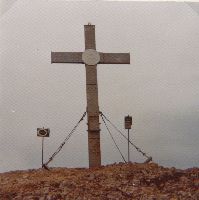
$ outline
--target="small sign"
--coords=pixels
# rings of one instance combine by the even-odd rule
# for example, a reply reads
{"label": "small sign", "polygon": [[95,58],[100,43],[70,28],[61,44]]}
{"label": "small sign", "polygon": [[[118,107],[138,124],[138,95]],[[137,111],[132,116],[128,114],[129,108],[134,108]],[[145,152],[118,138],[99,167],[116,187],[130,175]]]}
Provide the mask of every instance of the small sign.
{"label": "small sign", "polygon": [[128,115],[128,116],[125,117],[125,129],[131,129],[132,121],[132,117]]}
{"label": "small sign", "polygon": [[41,128],[37,128],[37,136],[40,137],[49,137],[50,131],[50,130],[48,127],[47,129]]}

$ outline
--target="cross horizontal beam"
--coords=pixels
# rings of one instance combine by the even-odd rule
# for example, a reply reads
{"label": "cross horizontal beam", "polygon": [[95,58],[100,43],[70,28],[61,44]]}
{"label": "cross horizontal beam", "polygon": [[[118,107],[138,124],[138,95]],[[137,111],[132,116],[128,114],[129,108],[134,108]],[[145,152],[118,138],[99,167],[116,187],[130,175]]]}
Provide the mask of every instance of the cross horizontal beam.
{"label": "cross horizontal beam", "polygon": [[99,64],[130,64],[130,54],[128,53],[100,53],[100,60]]}
{"label": "cross horizontal beam", "polygon": [[[83,64],[84,63],[82,59],[82,52],[51,52],[51,63],[79,63]],[[128,53],[99,53],[100,55],[100,60],[98,64],[130,64],[130,54]]]}
{"label": "cross horizontal beam", "polygon": [[82,52],[51,52],[51,63],[82,63],[83,65],[82,56]]}

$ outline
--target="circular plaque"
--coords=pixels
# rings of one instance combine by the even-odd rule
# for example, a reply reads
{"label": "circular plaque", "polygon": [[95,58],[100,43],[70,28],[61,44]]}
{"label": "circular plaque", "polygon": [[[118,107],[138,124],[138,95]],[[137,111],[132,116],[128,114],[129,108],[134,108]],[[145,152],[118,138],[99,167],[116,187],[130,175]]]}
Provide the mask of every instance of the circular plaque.
{"label": "circular plaque", "polygon": [[96,50],[92,49],[86,49],[84,53],[83,51],[82,58],[83,62],[88,65],[97,65],[95,64],[99,63],[100,59],[100,55]]}

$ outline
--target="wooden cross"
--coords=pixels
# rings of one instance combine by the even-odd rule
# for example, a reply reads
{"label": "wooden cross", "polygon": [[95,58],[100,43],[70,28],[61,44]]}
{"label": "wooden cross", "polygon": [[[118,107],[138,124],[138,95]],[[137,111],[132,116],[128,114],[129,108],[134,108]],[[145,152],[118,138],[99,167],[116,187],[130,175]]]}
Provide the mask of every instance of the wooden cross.
{"label": "wooden cross", "polygon": [[130,53],[102,53],[96,51],[95,34],[95,26],[90,24],[84,25],[85,41],[85,52],[51,52],[51,63],[78,63],[85,64],[86,70],[86,83],[87,105],[87,109],[88,131],[88,141],[89,163],[89,167],[96,167],[101,166],[101,162],[100,139],[100,133],[99,112],[98,97],[97,74],[97,64],[130,64]]}

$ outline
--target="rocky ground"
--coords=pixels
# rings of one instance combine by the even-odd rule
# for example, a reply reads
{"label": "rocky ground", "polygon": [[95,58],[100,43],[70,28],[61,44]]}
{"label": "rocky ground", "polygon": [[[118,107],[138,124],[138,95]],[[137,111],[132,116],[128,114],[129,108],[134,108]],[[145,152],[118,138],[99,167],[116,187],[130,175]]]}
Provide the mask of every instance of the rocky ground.
{"label": "rocky ground", "polygon": [[134,199],[147,200],[176,200],[180,199],[188,200],[190,199],[199,200],[199,168],[195,168],[183,170],[179,170],[174,168],[165,168],[153,163],[145,164],[137,164],[133,163],[125,164],[116,164],[105,166],[98,168],[88,169],[50,168],[50,171],[42,169],[34,170],[9,172],[0,174],[0,200],[6,200],[10,199],[25,200],[31,199],[36,200],[56,200],[60,199],[71,200],[75,199],[78,200],[87,200],[91,199],[106,200]]}

